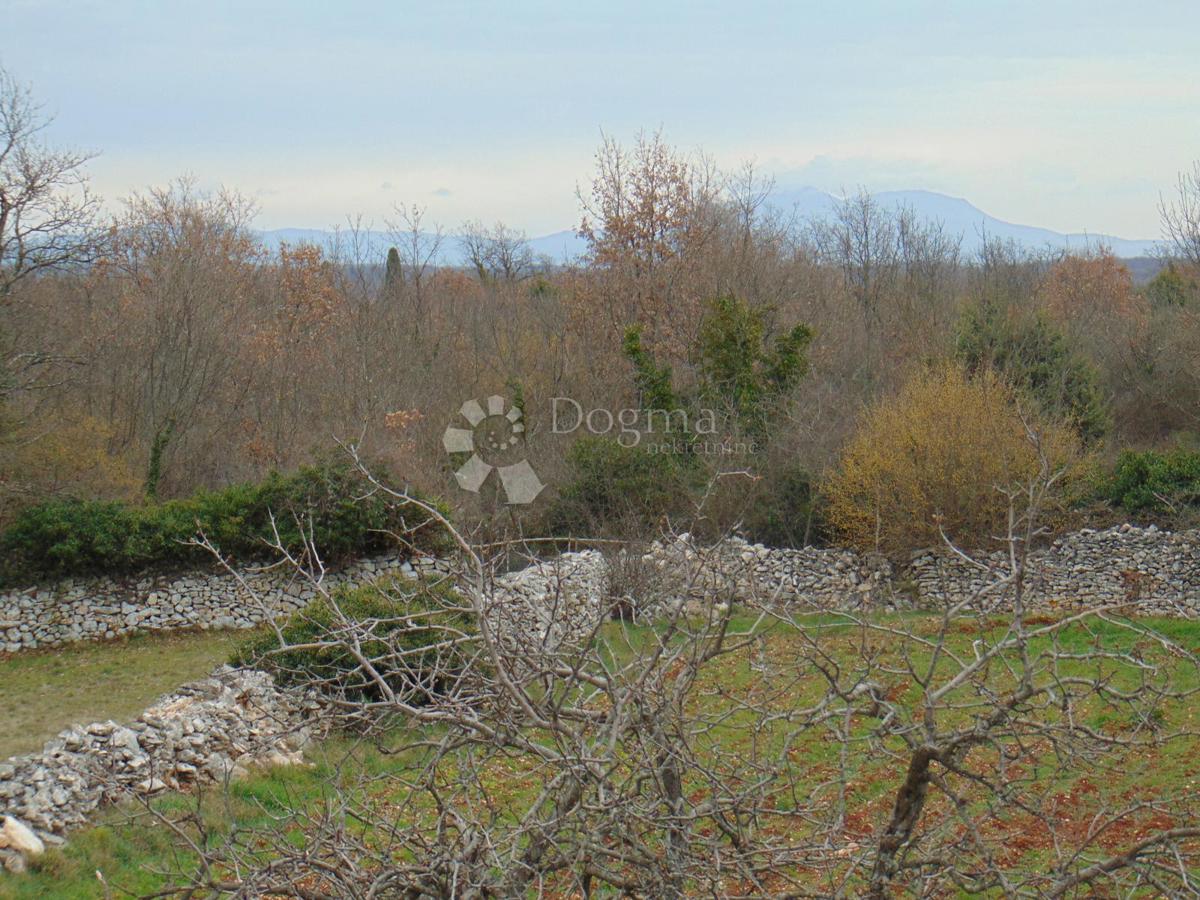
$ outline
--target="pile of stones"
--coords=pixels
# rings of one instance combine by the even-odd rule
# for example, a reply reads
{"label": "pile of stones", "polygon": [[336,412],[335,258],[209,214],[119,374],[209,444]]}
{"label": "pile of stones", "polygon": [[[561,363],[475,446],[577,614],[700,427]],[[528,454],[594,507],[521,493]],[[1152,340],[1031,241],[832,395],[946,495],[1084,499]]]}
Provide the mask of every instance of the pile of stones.
{"label": "pile of stones", "polygon": [[698,545],[687,533],[667,541],[657,541],[640,548],[622,548],[607,556],[596,550],[568,552],[496,578],[486,593],[488,613],[499,635],[517,649],[554,648],[565,640],[590,634],[599,622],[614,615],[645,620],[683,606],[693,614],[747,600],[822,608],[859,608],[870,605],[894,608],[907,600],[891,590],[891,566],[884,560],[837,549],[774,549],[733,537],[712,546]]}
{"label": "pile of stones", "polygon": [[311,727],[320,705],[313,694],[278,689],[269,675],[252,670],[223,667],[206,679],[188,684],[146,709],[136,720],[123,726],[111,721],[67,728],[37,753],[0,763],[0,861],[8,871],[23,871],[27,857],[41,854],[47,846],[61,845],[66,829],[81,825],[99,805],[173,789],[240,778],[254,765],[293,765],[303,763],[302,750],[312,737]]}
{"label": "pile of stones", "polygon": [[541,648],[554,648],[575,637],[589,634],[606,612],[605,600],[608,595],[608,565],[602,554],[595,550],[565,553],[546,560],[536,560],[524,568],[498,576],[485,592],[485,610],[497,632],[515,651],[531,651]]}
{"label": "pile of stones", "polygon": [[710,547],[698,545],[686,533],[669,542],[654,542],[640,559],[659,573],[665,602],[700,603],[715,598],[736,602],[754,601],[835,609],[850,609],[868,606],[891,607],[903,601],[891,589],[892,567],[885,558],[838,548],[772,548],[733,536]]}

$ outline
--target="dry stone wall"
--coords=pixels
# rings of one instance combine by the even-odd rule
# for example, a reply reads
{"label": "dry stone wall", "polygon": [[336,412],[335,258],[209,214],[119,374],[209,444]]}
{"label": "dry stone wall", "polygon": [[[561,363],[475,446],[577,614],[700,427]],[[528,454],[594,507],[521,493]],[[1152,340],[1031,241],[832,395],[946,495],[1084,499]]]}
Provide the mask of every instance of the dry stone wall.
{"label": "dry stone wall", "polygon": [[[231,574],[213,571],[173,575],[146,576],[122,581],[110,578],[71,578],[52,585],[0,593],[0,653],[58,646],[78,641],[104,640],[130,634],[193,628],[250,628],[270,617],[284,616],[304,606],[315,595],[311,584],[293,572],[265,571],[244,576],[254,596]],[[363,560],[326,576],[328,584],[369,580],[387,573],[415,574],[414,563],[396,556]]]}
{"label": "dry stone wall", "polygon": [[[1140,528],[1127,524],[1103,530],[1086,529],[1060,537],[1048,547],[1031,552],[1027,564],[1026,602],[1033,607],[1067,609],[1126,603],[1141,613],[1194,618],[1200,615],[1200,531],[1169,532],[1154,527]],[[969,596],[986,584],[994,582],[1007,563],[1003,552],[984,556],[985,570],[941,553],[928,552],[916,555],[910,570],[911,582],[923,602],[937,603]],[[986,602],[1001,609],[1011,602],[1011,592],[1001,592]]]}
{"label": "dry stone wall", "polygon": [[891,589],[892,567],[884,558],[871,554],[862,555],[843,548],[771,548],[734,537],[714,546],[698,546],[686,534],[669,543],[655,542],[641,557],[641,563],[656,573],[657,588],[663,602],[697,602],[707,597],[740,601],[749,599],[786,604],[798,602],[823,608],[860,608],[868,606],[891,607],[906,600]]}
{"label": "dry stone wall", "polygon": [[[983,570],[937,550],[916,554],[908,567],[894,572],[887,560],[838,548],[775,549],[732,538],[716,547],[698,548],[685,535],[673,542],[652,544],[642,552],[604,556],[592,550],[568,554],[498,578],[496,599],[521,611],[507,613],[545,634],[575,627],[544,611],[569,609],[586,617],[630,591],[643,590],[631,573],[639,566],[658,572],[652,601],[696,599],[715,588],[739,599],[750,595],[840,609],[879,606],[935,605],[964,597],[995,577],[1004,564],[1003,553],[985,556]],[[203,573],[118,582],[112,579],[72,579],[54,585],[0,594],[0,652],[11,652],[142,632],[190,628],[247,628],[297,610],[313,597],[312,585],[294,575],[267,572],[249,576],[257,602],[231,574]],[[1058,607],[1130,601],[1146,613],[1200,616],[1200,531],[1170,532],[1124,525],[1112,529],[1074,532],[1031,554],[1028,599],[1032,605]],[[411,562],[392,557],[365,560],[327,576],[328,583],[368,580],[392,571],[408,575],[438,567],[435,561]],[[644,597],[630,596],[633,606],[646,602]],[[1003,595],[988,601],[1003,606]]]}
{"label": "dry stone wall", "polygon": [[[1008,560],[1004,552],[976,555],[977,565],[939,549],[914,554],[909,566],[895,569],[885,559],[842,549],[774,549],[734,539],[708,549],[694,546],[685,538],[669,545],[654,545],[643,559],[670,574],[666,581],[677,588],[689,579],[693,598],[723,592],[737,600],[751,596],[826,608],[873,608],[937,607],[969,597],[985,585],[997,582],[1007,570]],[[1200,618],[1200,530],[1178,532],[1124,525],[1102,530],[1086,529],[1060,537],[1048,546],[1031,552],[1027,560],[1025,604],[1042,609],[1071,609],[1122,604],[1144,614]],[[988,593],[980,605],[999,610],[1011,605],[1011,591]]]}

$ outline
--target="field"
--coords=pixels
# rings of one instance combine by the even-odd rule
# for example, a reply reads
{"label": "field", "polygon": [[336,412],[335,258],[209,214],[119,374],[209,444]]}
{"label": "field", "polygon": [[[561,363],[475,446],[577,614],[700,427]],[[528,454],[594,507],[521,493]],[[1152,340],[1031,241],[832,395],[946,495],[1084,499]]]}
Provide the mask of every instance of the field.
{"label": "field", "polygon": [[82,643],[65,648],[15,654],[0,658],[0,759],[37,751],[50,738],[71,724],[83,724],[110,719],[120,721],[134,717],[158,696],[205,675],[227,658],[235,636],[227,632],[198,632],[153,636],[143,636],[103,643]]}
{"label": "field", "polygon": [[[796,867],[781,878],[817,891],[840,884],[852,897],[859,893],[851,866],[858,847],[887,822],[904,775],[898,744],[887,744],[885,753],[872,751],[865,739],[866,722],[855,722],[849,743],[832,742],[822,728],[793,734],[784,714],[812,705],[823,691],[818,679],[794,678],[797,661],[810,656],[814,641],[828,659],[851,671],[869,657],[875,670],[899,673],[886,689],[892,704],[917,709],[923,693],[900,673],[910,662],[927,663],[914,650],[938,625],[932,616],[879,619],[884,628],[903,624],[914,642],[865,640],[863,631],[823,618],[768,629],[761,644],[718,659],[704,671],[693,695],[697,713],[719,721],[697,744],[714,758],[767,759],[782,751],[792,764],[759,827],[780,836],[802,834],[816,811],[845,804],[840,836],[824,864]],[[1164,804],[1194,793],[1200,772],[1194,739],[1181,739],[1154,746],[1111,747],[1090,757],[1088,765],[1056,766],[1049,746],[1004,747],[1008,788],[1026,804],[1037,802],[1039,812],[1013,805],[979,817],[980,826],[1001,855],[1001,863],[1012,872],[1041,873],[1063,841],[1087,842],[1097,854],[1113,853],[1158,829],[1179,826],[1181,806],[1168,810]],[[197,807],[212,837],[237,829],[300,828],[286,812],[336,806],[339,794],[360,808],[417,822],[429,811],[427,798],[409,796],[397,777],[412,769],[416,750],[384,755],[366,743],[340,738],[324,742],[309,755],[314,766],[261,772],[232,786],[228,799],[211,790],[202,798],[178,795],[159,798],[155,807],[176,816]],[[68,848],[47,853],[24,878],[0,877],[0,899],[106,897],[98,872],[114,896],[160,889],[167,873],[187,871],[195,862],[166,828],[130,810],[110,810],[96,827],[72,835]],[[515,812],[541,787],[543,773],[531,758],[495,759],[481,778],[502,818]],[[1102,624],[1066,630],[1059,644],[1066,650],[1100,647],[1137,656],[1146,652],[1134,634]],[[1107,707],[1087,710],[1088,726],[1105,735],[1136,735],[1143,725]],[[1140,620],[1191,652],[1200,651],[1200,623],[1165,620]],[[1166,706],[1153,727],[1160,733],[1196,728],[1194,703],[1176,702]],[[934,836],[951,827],[956,811],[945,801],[930,799],[921,833]],[[966,655],[979,635],[995,635],[1001,624],[955,628],[947,648]],[[221,635],[181,642],[196,667],[221,646]],[[765,728],[752,728],[742,705],[751,703],[781,715]],[[1200,683],[1191,662],[1180,662],[1173,676],[1177,688],[1195,689]],[[965,789],[963,801],[978,814],[990,803],[988,792]],[[410,728],[396,727],[384,739],[384,744],[399,749],[416,736]],[[1107,810],[1147,801],[1144,810],[1105,825]],[[631,638],[632,649],[654,637],[648,629],[614,625]],[[159,645],[131,642],[130,650],[149,656]],[[690,791],[704,791],[703,778],[684,777]],[[385,839],[368,828],[362,836],[369,845]],[[997,748],[979,747],[977,763]],[[153,685],[135,680],[136,687],[150,692]],[[968,896],[942,890],[936,896]],[[997,673],[997,688],[1007,677]]]}

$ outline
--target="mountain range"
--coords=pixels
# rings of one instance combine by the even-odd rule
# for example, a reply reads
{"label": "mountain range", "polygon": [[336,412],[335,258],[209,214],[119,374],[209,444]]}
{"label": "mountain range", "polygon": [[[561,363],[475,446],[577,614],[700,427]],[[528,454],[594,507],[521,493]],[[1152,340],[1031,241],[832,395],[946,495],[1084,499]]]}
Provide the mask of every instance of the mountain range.
{"label": "mountain range", "polygon": [[[966,200],[931,191],[902,190],[874,193],[874,198],[885,208],[909,207],[922,219],[940,222],[948,234],[961,236],[963,254],[971,255],[982,243],[984,237],[1010,240],[1031,250],[1083,250],[1103,245],[1109,247],[1116,256],[1129,259],[1152,255],[1157,241],[1144,239],[1129,239],[1107,234],[1064,233],[1045,228],[1008,222],[989,215]],[[812,187],[776,189],[767,200],[769,205],[802,221],[830,216],[839,200],[835,196]],[[566,262],[579,256],[585,249],[585,243],[572,229],[529,238],[529,243],[535,255],[547,257],[556,262]],[[307,242],[329,247],[334,238],[334,232],[315,229],[284,228],[261,232],[261,236],[269,248],[277,249],[280,244]],[[448,233],[443,241],[440,263],[461,266],[466,260],[458,241]],[[369,231],[361,236],[373,245],[386,247],[392,240],[385,231]]]}

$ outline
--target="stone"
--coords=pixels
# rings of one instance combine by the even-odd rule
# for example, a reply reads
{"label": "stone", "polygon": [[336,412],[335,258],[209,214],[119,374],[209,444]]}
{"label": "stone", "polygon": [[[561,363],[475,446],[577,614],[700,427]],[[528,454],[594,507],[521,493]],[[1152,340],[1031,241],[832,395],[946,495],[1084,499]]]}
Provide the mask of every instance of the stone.
{"label": "stone", "polygon": [[134,755],[141,755],[141,748],[136,735],[133,731],[126,727],[118,727],[111,732],[109,739],[110,745],[122,748]]}
{"label": "stone", "polygon": [[23,854],[36,856],[44,853],[45,847],[41,839],[26,825],[21,821],[10,815],[6,815],[0,828],[6,837],[8,848],[16,850]]}

